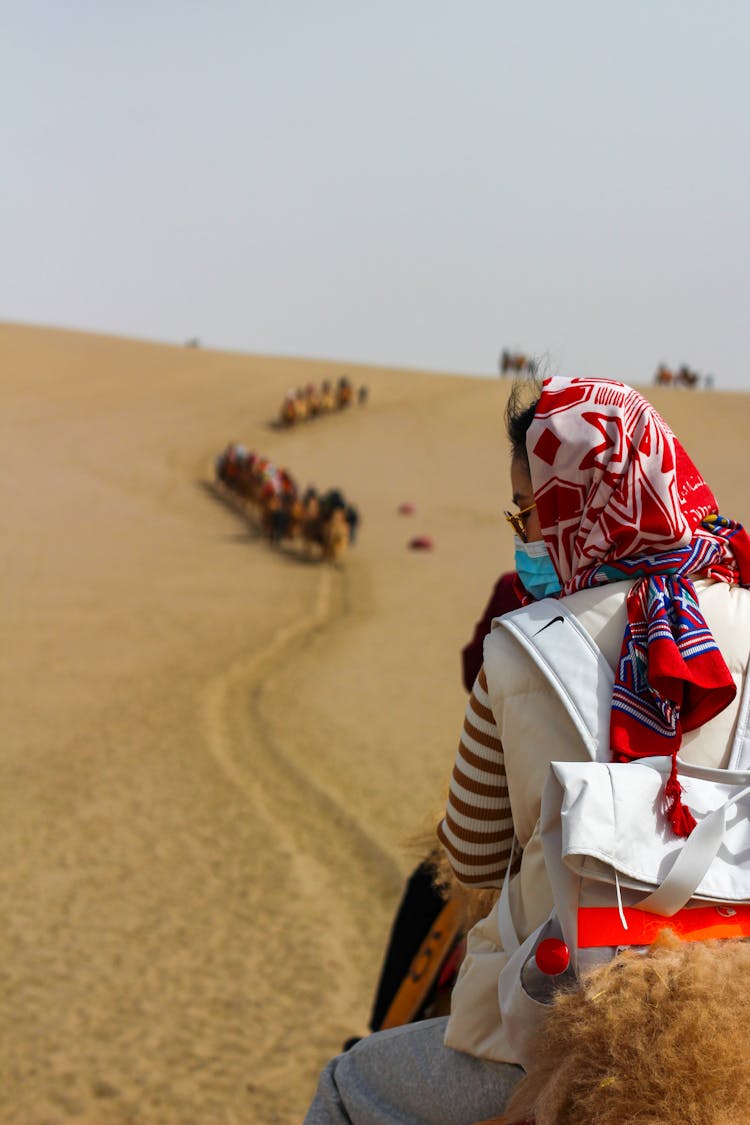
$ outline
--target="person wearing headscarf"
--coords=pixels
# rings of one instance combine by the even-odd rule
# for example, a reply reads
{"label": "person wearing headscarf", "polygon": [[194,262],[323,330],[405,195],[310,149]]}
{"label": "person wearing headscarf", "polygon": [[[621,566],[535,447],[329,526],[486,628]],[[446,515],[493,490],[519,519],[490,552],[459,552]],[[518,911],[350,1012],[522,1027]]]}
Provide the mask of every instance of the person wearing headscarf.
{"label": "person wearing headscarf", "polygon": [[[526,602],[545,597],[560,598],[598,646],[614,673],[609,745],[615,762],[658,754],[719,768],[727,764],[750,652],[750,540],[743,527],[721,513],[716,498],[668,425],[638,392],[614,380],[546,378],[536,399],[527,405],[513,392],[505,415],[511,447],[511,485],[515,510],[505,514],[515,533],[516,566]],[[540,840],[541,797],[551,761],[584,761],[587,755],[571,717],[537,665],[509,632],[494,626],[484,643],[484,658],[467,707],[444,818],[437,832],[458,880],[472,887],[500,887],[514,852],[509,883],[509,906],[520,942],[545,921],[554,903]],[[450,1016],[373,1035],[325,1069],[306,1123],[349,1122],[358,1125],[466,1125],[498,1113],[522,1072],[515,1049],[502,1027],[497,980],[506,962],[494,910],[473,928],[454,992]],[[695,823],[673,770],[663,789],[663,812],[670,832],[687,837]]]}

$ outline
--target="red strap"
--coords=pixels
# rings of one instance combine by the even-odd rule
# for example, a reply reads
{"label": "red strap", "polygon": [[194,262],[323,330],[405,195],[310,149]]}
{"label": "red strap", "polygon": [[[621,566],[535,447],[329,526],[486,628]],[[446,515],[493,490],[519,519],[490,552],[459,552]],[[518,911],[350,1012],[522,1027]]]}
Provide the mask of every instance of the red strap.
{"label": "red strap", "polygon": [[623,907],[623,913],[627,922],[627,930],[623,927],[619,910],[615,907],[581,907],[578,912],[578,948],[592,948],[623,945],[650,945],[661,930],[670,929],[681,939],[687,941],[750,937],[750,904],[725,904],[684,908],[669,918],[633,908]]}

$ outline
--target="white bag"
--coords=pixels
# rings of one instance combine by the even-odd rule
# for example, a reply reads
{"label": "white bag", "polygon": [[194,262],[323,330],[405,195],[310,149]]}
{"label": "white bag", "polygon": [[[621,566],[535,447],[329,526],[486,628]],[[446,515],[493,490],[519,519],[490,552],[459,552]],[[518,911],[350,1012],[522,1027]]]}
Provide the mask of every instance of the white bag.
{"label": "white bag", "polygon": [[526,1047],[556,989],[574,985],[581,967],[608,960],[624,947],[650,945],[659,930],[668,927],[687,939],[750,936],[750,675],[746,684],[727,770],[677,763],[685,802],[699,823],[687,839],[676,837],[661,810],[665,782],[671,770],[670,758],[651,758],[623,764],[611,764],[608,739],[613,673],[595,644],[562,603],[547,598],[501,619],[546,675],[577,726],[591,761],[552,763],[542,798],[541,831],[545,862],[556,905],[548,920],[520,944],[510,912],[508,872],[497,904],[499,933],[509,959],[499,977],[499,999],[504,1028],[523,1064]]}
{"label": "white bag", "polygon": [[746,770],[719,770],[678,763],[678,774],[686,802],[698,822],[688,839],[676,837],[660,810],[665,783],[671,768],[671,760],[662,758],[623,764],[581,763],[553,763],[542,800],[542,842],[562,931],[575,970],[589,961],[606,959],[622,946],[650,944],[659,930],[668,927],[684,938],[750,936],[750,773]]}

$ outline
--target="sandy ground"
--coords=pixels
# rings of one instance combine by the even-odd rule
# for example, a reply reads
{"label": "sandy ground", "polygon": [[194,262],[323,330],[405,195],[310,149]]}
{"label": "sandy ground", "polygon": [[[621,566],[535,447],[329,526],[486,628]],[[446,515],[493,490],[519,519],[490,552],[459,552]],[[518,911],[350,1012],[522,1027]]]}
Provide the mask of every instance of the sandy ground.
{"label": "sandy ground", "polygon": [[[394,907],[415,854],[409,843],[438,809],[464,711],[459,655],[497,575],[512,564],[512,542],[499,512],[509,502],[502,415],[507,382],[244,356],[14,326],[0,326],[2,503],[3,518],[1,675],[0,965],[2,1021],[0,1121],[24,1123],[299,1123],[322,1065],[348,1035],[363,1032]],[[269,455],[304,484],[340,487],[361,513],[360,539],[339,568],[274,551],[208,488],[214,457],[231,438]],[[750,396],[666,390],[647,392],[684,441],[729,514],[747,521],[750,510],[739,456],[750,430]],[[343,372],[369,387],[370,403],[286,432],[271,426],[286,388]],[[433,552],[408,551],[407,540],[421,532],[434,538]],[[397,515],[403,500],[415,503],[415,516]]]}

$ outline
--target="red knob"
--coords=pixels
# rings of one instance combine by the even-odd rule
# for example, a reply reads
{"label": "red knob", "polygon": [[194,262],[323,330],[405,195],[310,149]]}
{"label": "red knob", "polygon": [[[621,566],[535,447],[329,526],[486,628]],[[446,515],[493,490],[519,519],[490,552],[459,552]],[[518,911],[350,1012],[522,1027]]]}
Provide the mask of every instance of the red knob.
{"label": "red knob", "polygon": [[568,968],[570,961],[570,953],[568,947],[561,939],[549,938],[542,941],[537,948],[535,958],[538,967],[543,974],[552,976],[561,974]]}

